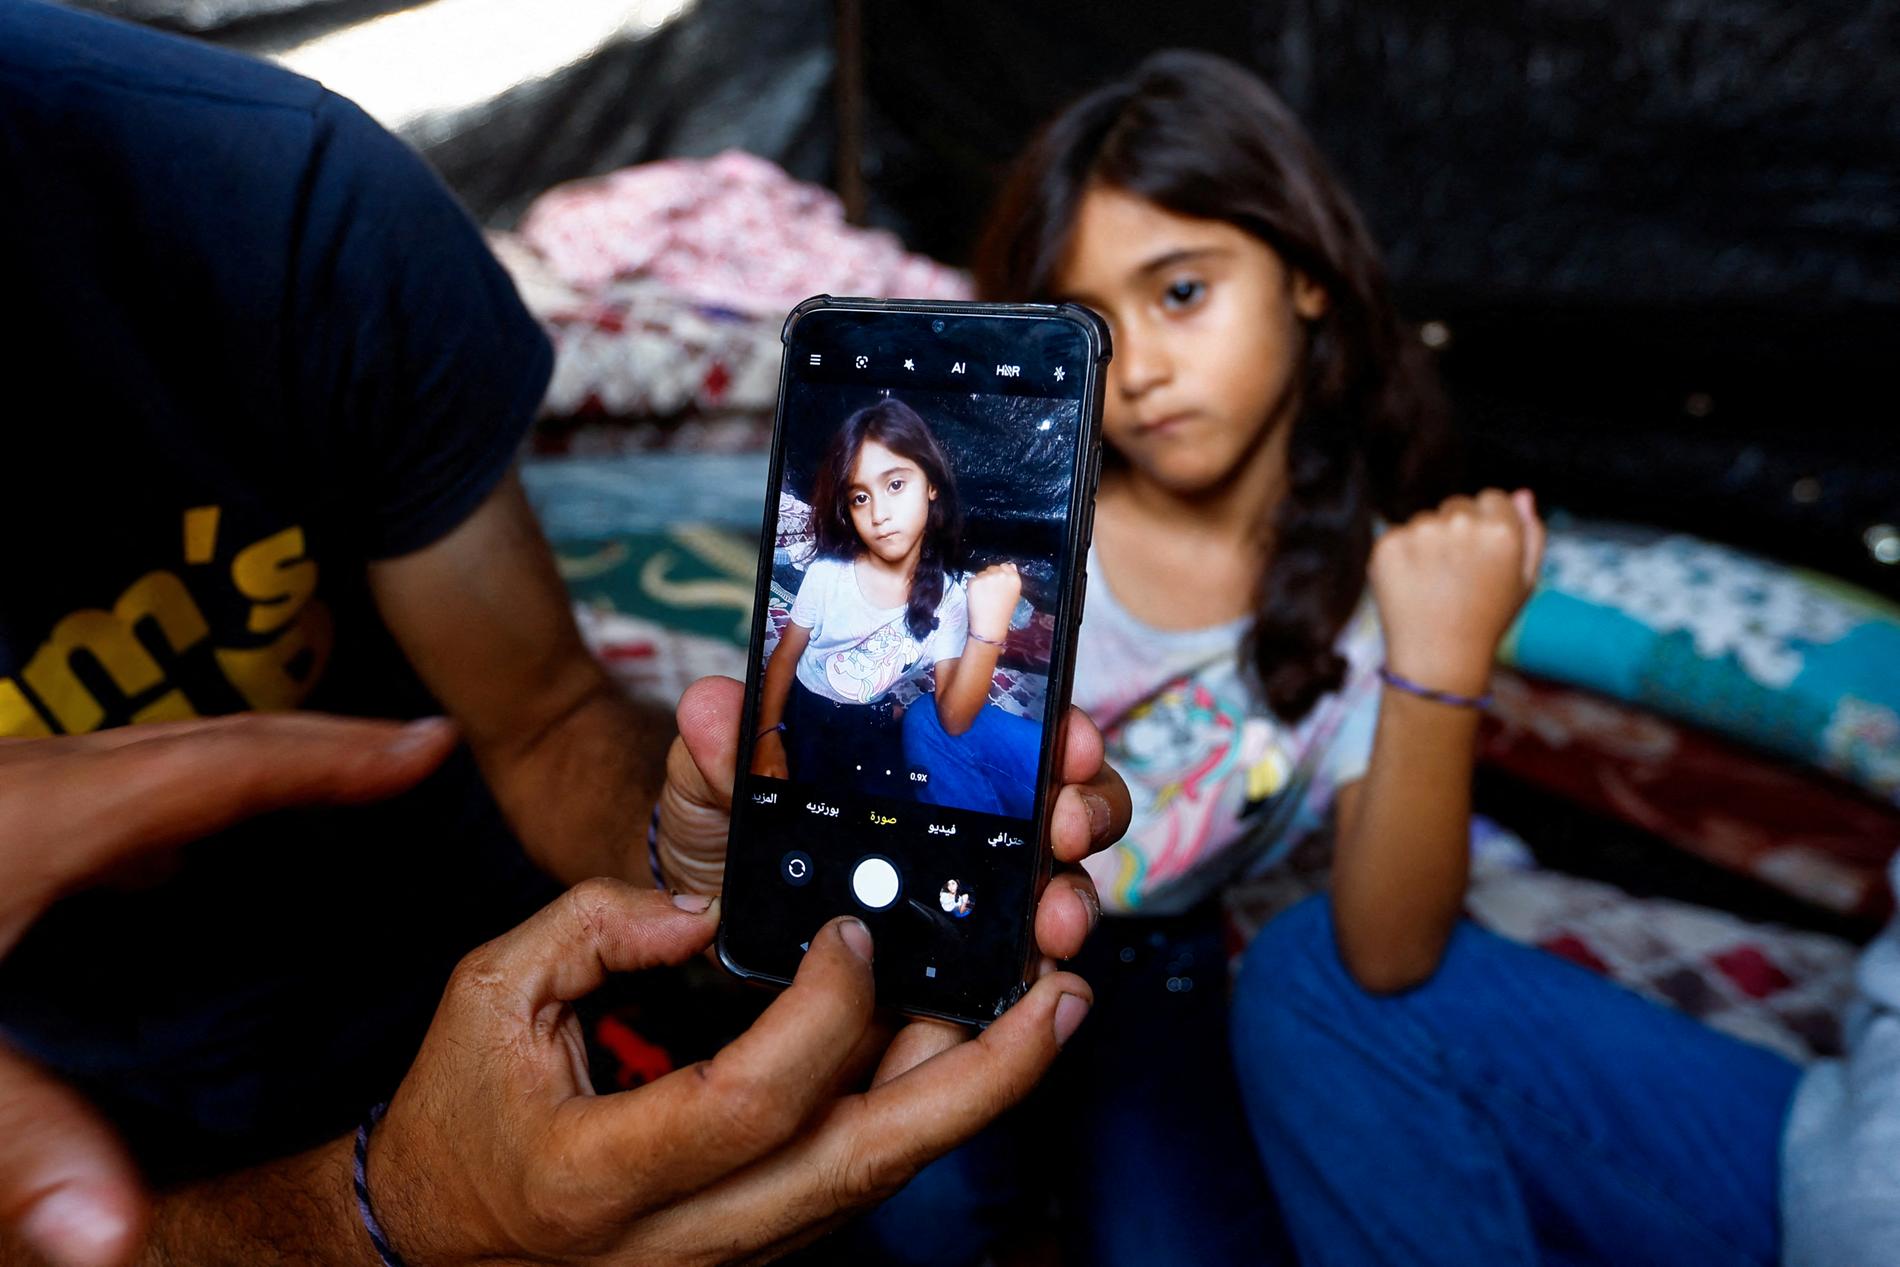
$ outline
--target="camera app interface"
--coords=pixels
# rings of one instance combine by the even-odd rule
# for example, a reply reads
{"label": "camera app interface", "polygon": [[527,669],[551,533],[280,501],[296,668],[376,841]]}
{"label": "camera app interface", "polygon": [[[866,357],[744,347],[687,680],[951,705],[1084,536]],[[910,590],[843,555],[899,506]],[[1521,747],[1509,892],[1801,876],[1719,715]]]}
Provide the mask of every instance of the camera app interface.
{"label": "camera app interface", "polygon": [[897,978],[907,1000],[964,1014],[987,1014],[1021,962],[1023,919],[1037,868],[1038,777],[1053,730],[1052,658],[1062,626],[1068,514],[1079,474],[1088,355],[1085,335],[1067,320],[817,310],[794,325],[775,495],[776,517],[745,772],[739,784],[733,863],[771,877],[771,911],[734,911],[727,938],[745,965],[789,977],[809,936],[830,917],[849,911],[873,927],[880,978]]}

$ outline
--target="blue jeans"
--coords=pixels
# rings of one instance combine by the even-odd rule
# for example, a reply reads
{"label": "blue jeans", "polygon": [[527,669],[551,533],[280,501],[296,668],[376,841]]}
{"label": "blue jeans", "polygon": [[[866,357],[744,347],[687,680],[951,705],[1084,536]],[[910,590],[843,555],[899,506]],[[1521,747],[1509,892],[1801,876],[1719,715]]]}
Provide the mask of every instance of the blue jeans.
{"label": "blue jeans", "polygon": [[1610,1264],[1620,1267],[1773,1263],[1779,1254],[1778,1155],[1782,1126],[1799,1071],[1781,1056],[1729,1038],[1555,957],[1461,924],[1435,977],[1412,991],[1376,998],[1357,988],[1338,959],[1328,903],[1319,897],[1272,921],[1248,951],[1234,1002],[1233,1040],[1248,1120],[1304,1264],[1453,1265]]}
{"label": "blue jeans", "polygon": [[922,695],[905,712],[902,727],[906,766],[929,773],[927,782],[916,786],[918,800],[947,807],[1026,819],[1035,816],[1034,792],[1042,729],[1038,720],[1015,716],[987,703],[979,709],[969,729],[959,737],[947,733],[939,719],[934,695]]}
{"label": "blue jeans", "polygon": [[1291,1263],[1252,1143],[1237,1108],[1238,1091],[1227,1057],[1227,960],[1217,916],[1211,907],[1174,919],[1107,919],[1072,966],[1093,985],[1097,1003],[1037,1093],[965,1146],[924,1169],[908,1186],[851,1230],[820,1249],[815,1261],[917,1267],[963,1267],[977,1262],[1017,1222],[1046,1220],[1051,1195],[1061,1199],[1068,1263],[1135,1267]]}

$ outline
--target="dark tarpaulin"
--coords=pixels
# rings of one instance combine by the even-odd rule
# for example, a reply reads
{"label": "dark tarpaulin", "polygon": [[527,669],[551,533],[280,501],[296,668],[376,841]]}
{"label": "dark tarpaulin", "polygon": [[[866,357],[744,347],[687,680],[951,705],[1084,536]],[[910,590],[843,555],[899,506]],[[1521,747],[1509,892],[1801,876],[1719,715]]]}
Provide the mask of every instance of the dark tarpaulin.
{"label": "dark tarpaulin", "polygon": [[1890,0],[1786,6],[1758,0],[1693,0],[1661,7],[1624,0],[1494,0],[1431,7],[1390,0],[1211,0],[1174,7],[1110,0],[1087,7],[968,1],[955,6],[865,5],[866,172],[872,218],[940,257],[962,258],[1006,162],[1048,112],[1159,47],[1185,44],[1241,59],[1261,71],[1302,117],[1374,225],[1410,317],[1443,321],[1444,364],[1479,479],[1536,485],[1552,500],[1590,512],[1671,525],[1834,570],[1895,593],[1900,576],[1869,556],[1881,524],[1900,524],[1900,428],[1886,371],[1900,337],[1900,5]]}

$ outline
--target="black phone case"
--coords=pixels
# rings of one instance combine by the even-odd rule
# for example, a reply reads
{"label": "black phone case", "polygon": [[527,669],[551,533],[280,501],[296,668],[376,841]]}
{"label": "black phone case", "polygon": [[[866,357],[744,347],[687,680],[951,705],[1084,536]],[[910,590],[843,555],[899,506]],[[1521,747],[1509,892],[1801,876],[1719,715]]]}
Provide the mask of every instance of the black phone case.
{"label": "black phone case", "polygon": [[[1084,332],[1088,380],[1082,391],[1083,418],[1065,530],[1061,573],[1064,577],[1050,659],[1051,691],[1058,704],[1053,724],[1045,727],[1038,769],[1039,807],[1035,826],[1037,862],[1031,900],[1019,914],[1016,936],[1021,951],[1017,981],[1000,984],[997,1006],[987,1015],[956,1014],[879,993],[878,1006],[968,1025],[985,1026],[1027,991],[1037,954],[1033,931],[1036,907],[1053,871],[1053,855],[1048,836],[1049,819],[1060,787],[1056,774],[1060,753],[1065,749],[1077,637],[1086,597],[1088,553],[1101,468],[1105,367],[1112,355],[1107,324],[1094,311],[1077,304],[1002,303],[861,298],[820,295],[803,301],[790,312],[781,331],[781,343],[789,349],[795,325],[804,317],[821,310],[1069,321]],[[756,584],[737,772],[749,771],[755,739],[765,624],[755,616],[768,604],[778,505],[769,496],[762,517],[760,562]],[[790,985],[790,978],[750,968],[732,956],[726,930],[734,903],[734,870],[728,867],[724,881],[721,922],[716,944],[720,964],[741,979],[776,986]],[[787,446],[785,402],[792,372],[790,355],[783,356],[767,489],[780,489]]]}

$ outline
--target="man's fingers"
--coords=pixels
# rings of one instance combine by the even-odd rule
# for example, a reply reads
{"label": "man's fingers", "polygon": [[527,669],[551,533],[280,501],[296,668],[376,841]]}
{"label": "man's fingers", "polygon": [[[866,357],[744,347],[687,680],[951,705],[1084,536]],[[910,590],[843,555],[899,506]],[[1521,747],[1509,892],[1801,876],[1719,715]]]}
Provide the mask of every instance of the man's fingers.
{"label": "man's fingers", "polygon": [[1068,713],[1064,750],[1059,761],[1060,781],[1065,784],[1083,784],[1093,779],[1103,769],[1104,745],[1100,732],[1085,712],[1072,706]]}
{"label": "man's fingers", "polygon": [[1086,1015],[1094,997],[1088,984],[1072,973],[1058,972],[1042,978],[1026,995],[971,1041],[951,1047],[866,1093],[860,1130],[877,1148],[878,1161],[911,1172],[967,1140],[1002,1111],[1020,1101],[1035,1086]]}
{"label": "man's fingers", "polygon": [[793,982],[742,1035],[707,1062],[676,1071],[636,1091],[570,1102],[558,1146],[561,1162],[577,1174],[617,1185],[626,1195],[628,1216],[662,1207],[779,1149],[813,1116],[835,1100],[837,1084],[856,1058],[874,1015],[870,933],[860,921],[847,917],[832,921],[814,937]]}
{"label": "man's fingers", "polygon": [[860,1035],[857,1043],[836,1074],[829,1089],[830,1098],[835,1099],[862,1090],[880,1068],[891,1043],[903,1027],[898,1023],[905,1019],[881,1012],[874,1014]]}
{"label": "man's fingers", "polygon": [[[794,1145],[655,1217],[649,1224],[660,1243],[686,1243],[694,1230],[712,1226],[734,1228],[733,1258],[744,1257],[766,1247],[785,1248],[808,1239],[835,1216],[887,1197],[928,1163],[963,1142],[1029,1093],[1084,1017],[1092,997],[1085,982],[1069,973],[1049,975],[978,1037],[941,1048],[900,1075],[883,1080],[866,1093],[837,1103],[814,1131]],[[927,1030],[919,1046],[932,1042]]]}
{"label": "man's fingers", "polygon": [[441,764],[456,744],[456,728],[445,719],[433,718],[407,724],[292,714],[244,714],[202,723],[127,728],[84,737],[77,748],[50,760],[41,773],[35,800],[59,826],[63,852],[85,856],[88,871],[127,852],[192,840],[257,814],[295,806],[353,804],[383,799],[415,784]]}
{"label": "man's fingers", "polygon": [[743,684],[726,677],[707,677],[694,682],[682,695],[677,713],[680,736],[704,786],[711,792],[719,808],[730,808],[738,747],[738,730],[743,708]]}
{"label": "man's fingers", "polygon": [[0,1046],[0,1225],[13,1230],[56,1267],[110,1267],[128,1260],[141,1233],[145,1211],[137,1174],[126,1152],[112,1132],[77,1095],[10,1050]]}
{"label": "man's fingers", "polygon": [[1102,767],[1089,782],[1065,786],[1059,792],[1050,822],[1051,844],[1057,861],[1067,863],[1078,862],[1120,839],[1127,829],[1132,815],[1131,795],[1120,775],[1110,767]]}
{"label": "man's fingers", "polygon": [[552,1004],[578,1000],[600,987],[609,975],[683,962],[709,944],[717,928],[718,905],[710,899],[681,897],[684,908],[667,894],[605,877],[581,882],[512,931],[470,953],[457,970],[456,984],[490,986],[517,1002],[522,1013],[532,1016]]}
{"label": "man's fingers", "polygon": [[921,1019],[913,1021],[900,1030],[887,1049],[872,1079],[872,1086],[876,1087],[903,1075],[924,1062],[970,1038],[972,1031],[967,1027],[941,1020]]}
{"label": "man's fingers", "polygon": [[1035,931],[1040,951],[1056,959],[1066,960],[1078,954],[1101,916],[1099,900],[1091,878],[1079,869],[1064,870],[1055,873],[1042,894],[1035,917]]}
{"label": "man's fingers", "polygon": [[415,784],[440,764],[457,742],[453,725],[438,718],[406,725],[317,716],[247,714],[210,721],[139,727],[12,747],[0,771],[31,793],[6,807],[9,834],[0,903],[0,951],[53,899],[86,878],[136,853],[179,845],[260,813],[293,806],[361,803],[389,796]]}

